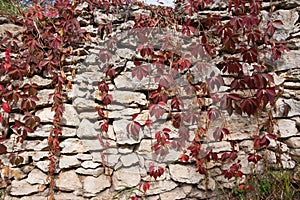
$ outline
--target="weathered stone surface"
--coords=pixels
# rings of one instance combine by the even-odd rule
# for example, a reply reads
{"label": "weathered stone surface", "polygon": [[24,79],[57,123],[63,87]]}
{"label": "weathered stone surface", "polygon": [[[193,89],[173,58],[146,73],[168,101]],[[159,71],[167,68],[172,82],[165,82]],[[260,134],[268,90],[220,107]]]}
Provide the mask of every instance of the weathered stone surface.
{"label": "weathered stone surface", "polygon": [[116,136],[117,144],[134,144],[139,143],[143,135],[142,131],[140,131],[139,135],[137,138],[131,134],[127,133],[126,126],[127,128],[128,123],[130,123],[130,121],[124,120],[115,120],[113,123],[114,133],[115,131]]}
{"label": "weathered stone surface", "polygon": [[173,181],[169,180],[164,180],[162,181],[158,181],[150,182],[150,188],[147,192],[148,195],[152,195],[159,194],[169,191],[170,191],[177,187],[179,185],[177,184]]}
{"label": "weathered stone surface", "polygon": [[[119,159],[121,155],[115,154],[105,154],[105,164],[110,167],[114,167],[119,161]],[[103,162],[103,158],[101,156],[100,152],[92,152],[93,160],[95,162]]]}
{"label": "weathered stone surface", "polygon": [[154,82],[153,79],[148,77],[144,78],[140,81],[134,81],[132,77],[131,72],[126,72],[121,75],[123,76],[118,76],[118,77],[114,79],[116,87],[119,89],[136,90],[146,90],[151,89],[149,90],[157,89],[158,85],[158,83]]}
{"label": "weathered stone surface", "polygon": [[162,200],[185,199],[192,188],[191,186],[185,186],[181,187],[177,187],[174,189],[170,191],[166,192],[163,193],[159,195],[160,199]]}
{"label": "weathered stone surface", "polygon": [[[297,116],[300,112],[300,101],[298,101],[294,99],[286,99],[280,98],[276,103],[277,108],[277,113],[274,113],[274,116],[279,117],[290,117]],[[289,106],[290,108],[290,109],[286,116],[284,116],[285,112],[284,114],[286,107],[285,109],[285,105]],[[293,92],[293,96],[294,95],[297,93]]]}
{"label": "weathered stone surface", "polygon": [[69,193],[65,192],[58,192],[54,194],[54,196],[55,200],[87,200],[84,197],[78,196],[76,194],[68,192]]}
{"label": "weathered stone surface", "polygon": [[28,178],[26,180],[28,183],[33,184],[45,184],[47,183],[46,178],[47,180],[47,174],[44,173],[38,169],[34,169],[28,174]]}
{"label": "weathered stone surface", "polygon": [[62,148],[61,153],[83,153],[87,151],[87,149],[79,139],[73,138],[69,138],[65,140],[60,143],[60,147]]}
{"label": "weathered stone surface", "polygon": [[[100,141],[99,142],[98,138],[93,138],[95,139],[82,139],[80,140],[83,144],[89,151],[98,152],[105,150],[108,147],[102,146],[102,145]],[[110,148],[118,146],[117,145],[117,143],[115,141],[111,140],[105,140],[104,138],[104,142],[108,144]]]}
{"label": "weathered stone surface", "polygon": [[128,168],[122,168],[117,171],[114,172],[112,178],[112,183],[114,190],[124,189],[124,186],[130,187],[135,186],[139,184],[141,179],[139,172],[139,168],[136,166]]}
{"label": "weathered stone surface", "polygon": [[30,184],[24,179],[19,181],[17,180],[13,180],[11,184],[12,186],[10,193],[11,195],[18,196],[30,195],[31,194],[42,191],[45,189],[45,186],[37,184],[33,185]]}
{"label": "weathered stone surface", "polygon": [[92,127],[94,127],[94,124],[88,120],[87,119],[83,119],[80,123],[78,128],[77,131],[77,136],[80,138],[91,138],[96,139],[98,134],[96,130]]}
{"label": "weathered stone surface", "polygon": [[216,187],[216,183],[214,179],[209,177],[208,176],[208,180],[204,180],[200,182],[197,186],[197,188],[201,189],[202,190],[206,190],[206,187],[209,191],[210,190],[214,191]]}
{"label": "weathered stone surface", "polygon": [[228,151],[231,151],[231,147],[232,149],[230,142],[226,141],[219,141],[221,142],[216,142],[205,144],[202,145],[203,149],[212,149],[213,152],[216,153]]}
{"label": "weathered stone surface", "polygon": [[116,90],[112,92],[113,100],[113,105],[114,103],[114,102],[122,104],[128,105],[132,103],[136,103],[140,105],[146,105],[147,103],[146,95],[142,93],[139,92],[123,91]]}
{"label": "weathered stone surface", "polygon": [[139,160],[136,154],[132,153],[134,154],[130,154],[126,155],[120,157],[121,163],[122,161],[123,166],[127,167],[138,163],[139,161]]}
{"label": "weathered stone surface", "polygon": [[93,157],[89,154],[84,154],[80,153],[75,155],[78,160],[86,161],[87,160],[91,160],[92,158]]}
{"label": "weathered stone surface", "polygon": [[183,165],[177,164],[170,164],[169,166],[171,178],[176,181],[184,183],[193,183],[191,184],[199,183],[199,181],[204,179],[204,175],[199,174],[196,170],[194,166]]}
{"label": "weathered stone surface", "polygon": [[[294,168],[296,164],[295,161],[293,161],[289,155],[285,154],[281,154],[280,159],[280,160],[282,163],[283,170],[284,169],[292,169]],[[276,165],[277,164],[277,160],[275,152],[267,150],[266,150],[264,154],[265,158],[266,158],[268,163]]]}
{"label": "weathered stone surface", "polygon": [[24,84],[28,83],[29,84],[37,84],[39,86],[45,87],[50,85],[52,81],[52,79],[46,79],[40,76],[36,75],[33,76],[33,77],[29,79],[25,79],[24,82]]}
{"label": "weathered stone surface", "polygon": [[59,168],[63,169],[64,168],[70,168],[75,167],[80,165],[82,163],[75,157],[77,156],[72,156],[62,155],[59,160]]}
{"label": "weathered stone surface", "polygon": [[95,108],[97,105],[94,101],[94,100],[83,98],[76,98],[73,102],[74,107],[77,109],[78,113],[84,112],[87,111],[94,111],[95,113]]}
{"label": "weathered stone surface", "polygon": [[50,162],[48,161],[50,160],[42,160],[44,161],[40,161],[36,163],[36,166],[41,170],[46,173],[48,172],[48,167]]}
{"label": "weathered stone surface", "polygon": [[278,125],[280,133],[280,137],[283,138],[285,138],[297,135],[299,134],[297,129],[296,126],[296,122],[292,120],[284,119],[278,119]]}
{"label": "weathered stone surface", "polygon": [[100,163],[96,163],[92,161],[85,161],[81,163],[81,166],[86,169],[94,169],[100,166],[101,164]]}
{"label": "weathered stone surface", "polygon": [[292,137],[286,140],[285,142],[289,147],[296,148],[300,149],[300,136],[296,137]]}
{"label": "weathered stone surface", "polygon": [[[78,114],[73,106],[68,104],[65,104],[64,107],[64,112],[62,122],[63,125],[76,126],[78,126],[80,122],[79,119]],[[40,117],[42,123],[43,122],[52,122],[53,120],[54,112],[51,111],[51,108],[45,108],[41,110],[39,110],[36,112],[36,116]]]}
{"label": "weathered stone surface", "polygon": [[[47,124],[45,125],[41,125],[37,127],[36,131],[33,132],[28,134],[28,137],[48,137],[53,127],[52,125],[47,125]],[[62,127],[62,137],[72,137],[76,135],[76,129],[67,127]]]}
{"label": "weathered stone surface", "polygon": [[122,49],[118,49],[117,48],[116,53],[119,57],[128,59],[132,59],[135,54],[135,52],[131,49],[126,48]]}
{"label": "weathered stone surface", "polygon": [[110,177],[105,175],[100,175],[102,176],[96,177],[89,176],[84,179],[83,184],[83,189],[87,192],[96,194],[111,186],[111,179]]}
{"label": "weathered stone surface", "polygon": [[80,190],[82,189],[82,185],[77,174],[72,170],[68,171],[62,172],[59,174],[57,181],[56,179],[56,185],[60,190],[65,191],[69,191]]}
{"label": "weathered stone surface", "polygon": [[104,169],[101,167],[99,168],[93,169],[77,168],[75,171],[76,173],[84,175],[91,175],[95,177],[97,177],[102,174],[104,173]]}

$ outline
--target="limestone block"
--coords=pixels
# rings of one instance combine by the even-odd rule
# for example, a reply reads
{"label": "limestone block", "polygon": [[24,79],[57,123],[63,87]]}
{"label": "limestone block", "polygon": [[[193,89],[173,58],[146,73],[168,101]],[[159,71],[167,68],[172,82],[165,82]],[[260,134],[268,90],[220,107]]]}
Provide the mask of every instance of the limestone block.
{"label": "limestone block", "polygon": [[83,144],[83,142],[76,138],[70,138],[66,139],[60,143],[60,147],[62,148],[61,153],[83,153],[87,151],[88,150]]}
{"label": "limestone block", "polygon": [[169,166],[171,178],[175,181],[181,182],[184,183],[190,183],[192,184],[199,183],[199,181],[204,179],[204,175],[201,174],[197,172],[195,166],[184,165],[176,164],[170,164]]}
{"label": "limestone block", "polygon": [[120,159],[124,167],[128,167],[138,163],[139,161],[138,156],[134,153],[132,154],[124,155],[120,157]]}
{"label": "limestone block", "polygon": [[130,187],[135,186],[139,184],[141,179],[138,166],[133,166],[135,167],[126,168],[122,168],[117,171],[114,172],[112,178],[112,183],[114,190],[124,189],[124,186]]}
{"label": "limestone block", "polygon": [[62,191],[69,191],[80,190],[82,189],[82,185],[77,174],[72,170],[68,171],[62,172],[59,174],[57,181],[56,179],[56,186]]}
{"label": "limestone block", "polygon": [[103,175],[98,176],[100,177],[87,176],[85,179],[84,177],[83,186],[84,191],[91,193],[95,193],[94,194],[98,193],[111,186],[111,177],[109,176]]}
{"label": "limestone block", "polygon": [[80,165],[82,163],[74,156],[61,155],[60,159],[59,160],[59,167],[60,169],[67,168],[75,167]]}
{"label": "limestone block", "polygon": [[38,184],[32,185],[28,183],[25,179],[19,181],[17,180],[13,180],[11,184],[12,185],[11,189],[10,194],[16,196],[21,196],[28,195],[45,190],[46,187],[43,185]]}
{"label": "limestone block", "polygon": [[286,140],[285,142],[288,146],[292,148],[296,148],[300,149],[300,135],[297,137],[292,137]]}
{"label": "limestone block", "polygon": [[81,168],[82,167],[78,168],[75,171],[76,173],[84,175],[91,175],[95,177],[97,177],[102,174],[104,173],[104,169],[101,167],[94,169],[89,169]]}
{"label": "limestone block", "polygon": [[44,173],[38,169],[34,169],[28,174],[28,178],[25,180],[29,183],[33,185],[34,184],[46,184],[47,182],[47,175],[48,174]]}

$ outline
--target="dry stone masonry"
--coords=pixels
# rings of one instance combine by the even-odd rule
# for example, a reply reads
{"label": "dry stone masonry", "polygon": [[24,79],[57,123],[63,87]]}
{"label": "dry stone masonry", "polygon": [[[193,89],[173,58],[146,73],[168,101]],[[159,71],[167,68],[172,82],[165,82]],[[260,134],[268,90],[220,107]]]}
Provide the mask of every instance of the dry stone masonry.
{"label": "dry stone masonry", "polygon": [[[118,193],[125,188],[138,187],[139,182],[150,180],[150,190],[146,192],[150,200],[162,199],[205,199],[207,194],[211,200],[217,196],[216,188],[232,188],[235,184],[234,179],[227,180],[223,176],[221,170],[228,169],[229,165],[222,165],[212,162],[208,163],[211,176],[208,181],[208,195],[205,191],[207,183],[204,176],[195,171],[193,163],[181,164],[175,162],[181,153],[171,149],[165,157],[161,158],[154,155],[151,148],[153,136],[146,128],[137,136],[127,134],[126,127],[133,114],[140,113],[139,120],[143,123],[143,117],[148,115],[146,108],[147,102],[147,89],[155,87],[155,83],[144,79],[140,82],[131,77],[130,69],[134,66],[133,57],[138,56],[130,45],[132,41],[128,40],[128,47],[120,45],[113,56],[115,66],[119,69],[117,77],[109,86],[114,101],[108,108],[108,116],[110,123],[107,134],[104,134],[104,141],[110,144],[108,148],[101,145],[97,137],[100,130],[97,119],[95,108],[101,98],[97,88],[98,81],[104,76],[104,66],[100,61],[98,56],[104,36],[98,33],[98,25],[102,23],[104,19],[113,23],[113,31],[118,35],[134,26],[134,16],[149,12],[137,6],[133,6],[116,14],[106,14],[97,8],[91,12],[86,2],[76,8],[82,13],[77,17],[81,25],[90,35],[92,39],[73,52],[80,52],[66,60],[66,68],[76,69],[77,75],[73,80],[71,74],[67,74],[69,79],[73,81],[73,89],[66,89],[63,125],[63,133],[60,144],[61,154],[57,167],[56,189],[55,198],[63,200],[69,199],[76,200],[89,199],[93,200],[124,199],[128,198],[130,190]],[[277,27],[276,37],[288,40],[290,50],[281,59],[272,64],[277,83],[283,82],[284,92],[277,105],[278,112],[274,115],[278,120],[278,127],[280,134],[278,142],[282,147],[281,159],[284,169],[299,170],[300,154],[300,21],[299,13],[300,8],[300,1],[274,1],[278,9],[273,13],[277,18],[283,21],[284,25]],[[36,113],[41,118],[41,123],[34,133],[29,135],[24,144],[18,144],[13,148],[26,150],[21,154],[26,158],[20,167],[11,166],[15,173],[12,173],[11,182],[7,189],[7,200],[25,199],[35,200],[46,199],[48,193],[47,184],[48,158],[48,149],[47,138],[50,131],[53,114],[48,96],[52,91],[49,87],[51,80],[41,76],[36,75],[30,81],[38,84],[40,89],[38,95],[40,99]],[[238,140],[236,147],[239,153],[243,173],[247,174],[251,173],[247,155],[254,145],[250,137],[257,127],[255,120],[244,117],[233,115],[228,124],[232,133],[228,136],[228,140]],[[232,150],[229,141],[214,142],[210,132],[206,138],[215,153],[219,153]],[[150,162],[158,163],[165,168],[165,173],[155,181],[147,174]],[[279,145],[273,142],[264,154],[270,165],[276,163],[275,149]],[[215,1],[211,11],[202,12],[204,17],[207,13],[226,14],[223,1]],[[157,128],[168,127],[172,130],[172,124],[166,120],[162,123],[153,126]],[[11,30],[12,25],[0,18],[1,27]],[[287,116],[282,115],[285,102],[291,109]],[[264,170],[264,163],[258,162],[258,172]],[[103,167],[101,153],[104,153],[106,168]],[[265,11],[263,20],[267,20],[267,11]],[[272,63],[270,59],[266,58],[265,63]],[[269,3],[263,3],[267,9]],[[19,117],[16,112],[13,117]]]}

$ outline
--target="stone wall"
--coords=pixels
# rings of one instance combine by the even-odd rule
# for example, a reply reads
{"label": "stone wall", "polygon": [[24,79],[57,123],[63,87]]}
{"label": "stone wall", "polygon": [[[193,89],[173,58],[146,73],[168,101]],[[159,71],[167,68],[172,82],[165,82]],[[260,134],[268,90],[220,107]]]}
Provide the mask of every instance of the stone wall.
{"label": "stone wall", "polygon": [[[66,60],[67,78],[73,82],[72,89],[66,89],[66,100],[63,124],[63,134],[61,140],[61,154],[57,167],[56,189],[55,198],[63,200],[70,199],[106,199],[111,199],[117,194],[116,199],[126,199],[130,195],[128,190],[121,193],[116,192],[127,187],[137,186],[142,181],[151,181],[150,189],[147,193],[149,199],[205,199],[207,194],[211,200],[216,196],[219,188],[232,188],[235,184],[234,178],[229,181],[222,176],[221,170],[227,169],[229,165],[222,165],[213,162],[209,163],[210,172],[211,176],[208,181],[209,191],[205,192],[206,181],[203,176],[196,172],[193,163],[181,164],[175,161],[181,153],[171,149],[165,158],[156,158],[151,149],[153,133],[146,129],[136,138],[127,134],[126,129],[127,124],[134,113],[148,114],[144,107],[148,103],[146,97],[148,88],[147,81],[140,82],[130,76],[129,72],[133,65],[133,57],[137,56],[132,47],[121,44],[113,57],[118,74],[109,87],[114,100],[108,111],[108,118],[110,119],[109,132],[104,136],[109,145],[108,149],[100,145],[97,135],[100,131],[95,110],[100,98],[97,89],[97,83],[103,76],[103,65],[99,60],[98,56],[103,40],[103,35],[98,33],[98,26],[105,19],[113,23],[113,31],[120,34],[132,28],[134,24],[134,16],[146,11],[135,6],[118,14],[105,14],[99,10],[89,11],[88,4],[84,3],[77,7],[82,13],[77,17],[81,25],[92,37],[81,47],[73,51],[74,55]],[[279,143],[282,147],[281,159],[284,168],[296,171],[299,167],[300,155],[300,109],[300,23],[299,12],[300,4],[295,1],[280,1],[274,14],[277,18],[282,20],[284,24],[276,30],[277,37],[287,39],[291,50],[273,65],[276,81],[284,83],[284,93],[278,101],[277,112],[274,117],[278,119],[279,140],[270,144],[264,155],[269,165],[275,164],[276,160],[275,149]],[[46,199],[48,192],[47,186],[48,154],[48,145],[47,138],[51,129],[52,118],[51,103],[47,96],[53,91],[50,87],[51,80],[41,76],[36,75],[30,81],[38,84],[40,89],[38,95],[40,99],[36,113],[41,119],[41,123],[34,133],[29,135],[24,144],[16,144],[13,150],[22,149],[26,150],[21,154],[25,159],[20,167],[12,166],[11,183],[7,188],[7,195],[5,199]],[[232,150],[229,140],[238,140],[237,146],[244,174],[250,174],[250,168],[246,155],[253,148],[253,142],[250,138],[257,127],[256,121],[251,118],[234,115],[228,122],[232,134],[228,136],[228,141],[215,142],[208,137],[208,146],[212,147],[214,152],[218,153]],[[150,162],[158,163],[165,168],[165,173],[155,181],[147,175]],[[220,14],[226,13],[224,4],[220,1],[216,1],[212,12]],[[282,116],[283,103],[288,103],[291,109],[287,116]],[[176,136],[175,130],[168,120],[155,126],[158,128],[164,126],[170,127]],[[105,153],[105,162],[108,167],[103,169],[101,153]],[[258,162],[258,170],[263,171],[266,163]],[[77,71],[76,77],[72,79],[71,72],[73,68]],[[14,113],[12,117],[18,118],[20,114]],[[265,3],[267,9],[269,5]]]}

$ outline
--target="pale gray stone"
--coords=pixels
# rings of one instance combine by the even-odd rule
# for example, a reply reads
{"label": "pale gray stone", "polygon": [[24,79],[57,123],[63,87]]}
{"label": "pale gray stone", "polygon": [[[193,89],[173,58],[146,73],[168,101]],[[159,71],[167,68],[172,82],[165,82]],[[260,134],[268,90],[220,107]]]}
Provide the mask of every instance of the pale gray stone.
{"label": "pale gray stone", "polygon": [[75,157],[77,156],[72,156],[62,155],[59,160],[59,167],[60,169],[67,168],[75,167],[80,165],[82,163]]}
{"label": "pale gray stone", "polygon": [[79,160],[85,161],[88,160],[92,160],[92,155],[88,154],[82,154],[80,153],[76,155],[76,158]]}
{"label": "pale gray stone", "polygon": [[93,15],[94,13],[94,19],[95,23],[99,25],[109,23],[107,22],[112,22],[116,20],[117,20],[117,19],[116,15],[112,14],[103,13],[103,11],[101,10],[95,9]]}
{"label": "pale gray stone", "polygon": [[49,95],[53,93],[53,89],[42,89],[44,90],[39,90],[37,94],[37,96],[39,99],[39,101],[35,102],[38,104],[36,105],[43,106],[49,105],[53,103],[53,99],[48,97],[50,96]]}
{"label": "pale gray stone", "polygon": [[[95,139],[82,139],[80,140],[84,146],[85,146],[87,150],[88,148],[88,151],[94,151],[99,152],[104,150],[108,148],[107,147],[102,145],[98,138],[93,138]],[[108,147],[112,148],[113,147],[117,147],[117,143],[115,141],[111,140],[104,139],[103,141],[106,143],[107,143]]]}
{"label": "pale gray stone", "polygon": [[211,150],[215,153],[230,151],[231,151],[232,146],[231,146],[230,142],[226,141],[218,141],[220,142],[207,143],[202,145],[202,148],[205,149],[213,149]]}
{"label": "pale gray stone", "polygon": [[116,51],[116,55],[120,57],[120,58],[124,58],[129,59],[131,60],[135,54],[135,53],[136,52],[131,49],[125,48],[123,49],[117,49]]}
{"label": "pale gray stone", "polygon": [[46,184],[47,182],[47,174],[43,173],[41,170],[37,169],[33,169],[28,175],[28,178],[25,180],[29,183],[33,185],[34,184]]}
{"label": "pale gray stone", "polygon": [[203,175],[198,172],[196,172],[196,170],[194,166],[175,164],[170,164],[169,166],[171,178],[176,181],[186,183],[190,183],[192,184],[199,183],[199,181],[204,179],[204,175]]}
{"label": "pale gray stone", "polygon": [[[36,130],[32,133],[28,134],[28,137],[49,137],[49,135],[51,131],[53,128],[53,126],[51,125],[45,124],[47,125],[42,125],[38,126]],[[72,137],[76,135],[76,129],[67,127],[62,127],[62,137]]]}
{"label": "pale gray stone", "polygon": [[152,77],[146,77],[144,78],[140,81],[138,81],[132,78],[132,73],[130,72],[124,72],[119,76],[114,79],[115,84],[118,89],[137,90],[150,90],[157,89],[158,87],[158,83],[154,81],[154,78]]}
{"label": "pale gray stone", "polygon": [[134,146],[128,146],[130,145],[126,146],[128,145],[123,145],[118,148],[118,152],[122,154],[127,154],[133,152],[133,150]]}
{"label": "pale gray stone", "polygon": [[108,118],[124,118],[131,119],[133,114],[137,114],[140,113],[140,108],[126,108],[124,109],[119,111],[115,110],[116,111],[112,110],[112,111],[108,113]]}
{"label": "pale gray stone", "polygon": [[127,167],[138,163],[139,161],[139,160],[136,154],[134,153],[132,154],[124,155],[120,157],[121,163],[122,161],[123,166]]}
{"label": "pale gray stone", "polygon": [[94,127],[94,123],[92,123],[88,120],[87,119],[83,119],[80,123],[78,128],[77,131],[77,136],[80,138],[91,138],[96,139],[98,134],[96,130],[92,127]]}
{"label": "pale gray stone", "polygon": [[296,137],[292,137],[286,140],[285,142],[288,146],[292,148],[296,148],[300,149],[300,136]]}
{"label": "pale gray stone", "polygon": [[146,105],[148,102],[146,98],[146,95],[142,93],[138,92],[128,91],[124,91],[114,90],[116,91],[112,91],[113,100],[113,104],[116,103],[125,104],[125,106],[130,104],[132,103],[136,103],[140,105]]}
{"label": "pale gray stone", "polygon": [[210,177],[208,177],[208,180],[204,180],[200,182],[197,186],[197,188],[204,190],[206,190],[206,187],[209,191],[210,190],[214,191],[216,187],[216,183],[214,179]]}
{"label": "pale gray stone", "polygon": [[112,178],[112,183],[114,190],[124,189],[124,186],[129,187],[137,186],[140,182],[141,178],[139,172],[139,167],[137,166],[133,166],[135,167],[126,168],[122,168],[117,171],[114,172]]}
{"label": "pale gray stone", "polygon": [[83,98],[76,98],[73,102],[73,106],[77,109],[78,113],[89,111],[94,111],[96,114],[95,108],[97,105],[94,100]]}
{"label": "pale gray stone", "polygon": [[127,132],[126,128],[130,121],[124,120],[115,120],[113,123],[114,133],[115,131],[116,136],[117,144],[135,144],[139,143],[139,142],[143,136],[142,130],[140,130],[140,132],[138,136],[133,136],[132,134],[128,133]]}
{"label": "pale gray stone", "polygon": [[[80,122],[79,119],[78,115],[75,109],[72,105],[66,104],[64,104],[64,109],[62,123],[64,125],[74,126],[78,126]],[[41,122],[52,122],[53,120],[54,112],[51,111],[51,108],[45,108],[37,111],[36,114],[41,120]]]}
{"label": "pale gray stone", "polygon": [[62,191],[69,191],[80,190],[82,189],[82,185],[78,176],[75,172],[76,171],[71,170],[69,171],[61,172],[59,175],[57,180],[56,181],[56,186]]}
{"label": "pale gray stone", "polygon": [[[285,138],[293,136],[299,135],[299,133],[296,127],[296,122],[292,120],[284,119],[278,119],[278,126],[280,134],[280,138]],[[278,131],[277,130],[277,126],[276,128],[275,126],[276,130],[274,132]]]}
{"label": "pale gray stone", "polygon": [[60,147],[62,148],[61,153],[83,153],[87,151],[88,150],[79,139],[75,138],[69,138],[67,139],[66,139],[60,143]]}
{"label": "pale gray stone", "polygon": [[42,171],[46,173],[49,171],[48,169],[50,161],[48,160],[42,160],[44,161],[40,161],[36,163],[36,166]]}
{"label": "pale gray stone", "polygon": [[150,182],[150,188],[147,192],[148,195],[152,195],[166,193],[164,192],[170,191],[177,187],[179,185],[174,182],[170,180],[165,180],[161,181],[158,181]]}
{"label": "pale gray stone", "polygon": [[[161,200],[182,199],[185,199],[187,197],[187,193],[180,187],[176,187],[176,188],[170,191],[165,192],[159,195],[160,199]],[[192,189],[191,186],[190,189]]]}
{"label": "pale gray stone", "polygon": [[45,186],[37,184],[33,185],[29,184],[25,179],[21,180],[13,180],[11,184],[12,187],[11,188],[10,194],[16,196],[21,196],[28,195],[45,190]]}
{"label": "pale gray stone", "polygon": [[[55,192],[54,196],[55,200],[86,200],[85,198],[77,195],[73,193],[68,192],[64,192],[58,191],[59,192]],[[43,199],[45,199],[44,197]],[[42,200],[41,198],[40,200]]]}
{"label": "pale gray stone", "polygon": [[[293,161],[289,155],[285,154],[281,154],[280,156],[280,160],[282,164],[283,169],[292,169],[294,168],[296,164],[295,161]],[[264,155],[266,159],[269,164],[274,165],[278,167],[277,157],[275,152],[268,150],[266,150],[264,154]]]}
{"label": "pale gray stone", "polygon": [[[278,117],[290,117],[297,116],[300,112],[300,101],[298,101],[295,99],[287,99],[279,98],[276,103],[277,111],[277,112],[273,114],[273,116]],[[286,116],[283,116],[285,109],[286,109],[285,106],[286,105],[290,107],[289,111]],[[297,94],[295,93],[297,92],[293,91],[293,95]]]}
{"label": "pale gray stone", "polygon": [[39,86],[45,87],[50,85],[52,81],[52,79],[47,79],[37,75],[34,75],[33,77],[29,79],[25,79],[23,83],[23,85],[28,84],[37,84]]}
{"label": "pale gray stone", "polygon": [[151,145],[153,145],[153,141],[152,143],[151,139],[145,139],[141,140],[140,144],[137,150],[137,153],[145,158],[150,159],[154,158],[154,157]]}
{"label": "pale gray stone", "polygon": [[83,189],[87,192],[96,194],[111,186],[111,180],[110,176],[102,175],[98,176],[100,177],[95,177],[89,176],[84,179],[83,184]]}
{"label": "pale gray stone", "polygon": [[104,169],[102,167],[94,169],[86,169],[79,167],[81,168],[77,168],[75,171],[76,173],[84,175],[91,175],[95,177],[97,177],[102,174],[104,173]]}
{"label": "pale gray stone", "polygon": [[100,166],[101,164],[100,163],[96,163],[92,161],[85,161],[81,163],[81,166],[86,169],[94,169]]}

